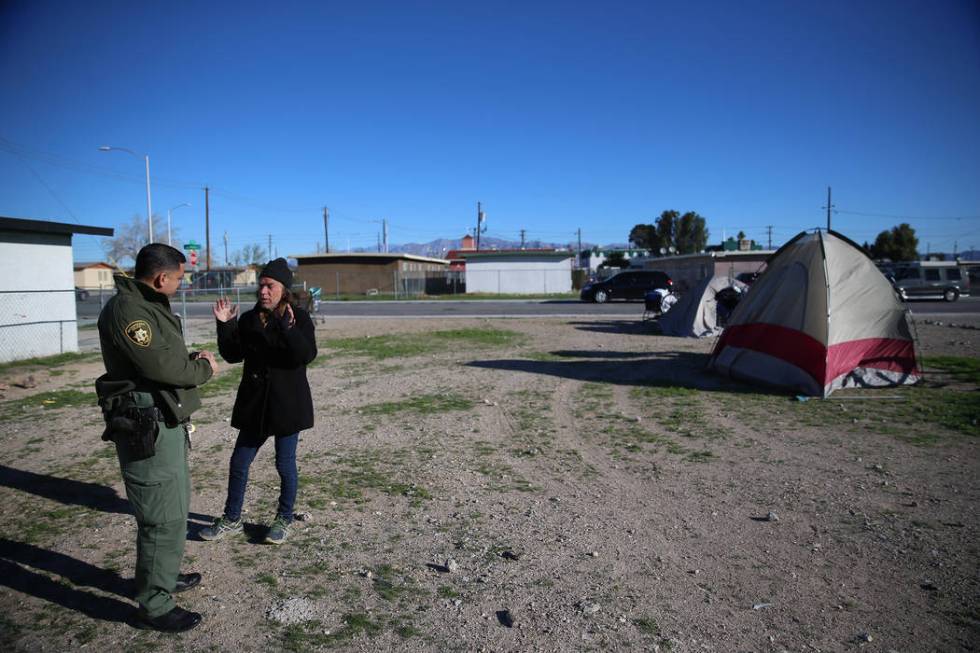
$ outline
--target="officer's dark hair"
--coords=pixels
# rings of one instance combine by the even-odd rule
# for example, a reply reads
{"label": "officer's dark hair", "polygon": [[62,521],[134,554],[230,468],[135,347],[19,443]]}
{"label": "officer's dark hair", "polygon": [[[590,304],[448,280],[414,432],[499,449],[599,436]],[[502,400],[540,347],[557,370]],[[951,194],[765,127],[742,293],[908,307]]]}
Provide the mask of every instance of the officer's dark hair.
{"label": "officer's dark hair", "polygon": [[134,273],[136,279],[146,280],[151,279],[159,273],[177,270],[186,259],[182,252],[175,248],[161,243],[153,243],[143,247],[137,254]]}

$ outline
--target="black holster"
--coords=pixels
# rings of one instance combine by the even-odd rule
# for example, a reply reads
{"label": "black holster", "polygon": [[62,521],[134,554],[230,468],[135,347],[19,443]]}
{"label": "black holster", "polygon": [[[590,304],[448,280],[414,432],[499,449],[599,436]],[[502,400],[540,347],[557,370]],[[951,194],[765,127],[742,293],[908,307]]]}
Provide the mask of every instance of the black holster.
{"label": "black holster", "polygon": [[156,439],[159,433],[159,421],[163,421],[163,414],[157,406],[139,407],[135,405],[133,394],[136,385],[130,381],[110,381],[104,376],[96,380],[96,387],[106,426],[101,440],[114,442],[126,452],[126,457],[132,461],[142,460],[154,456]]}
{"label": "black holster", "polygon": [[159,431],[159,421],[162,417],[158,408],[154,407],[141,408],[131,407],[110,413],[106,417],[106,428],[101,439],[111,441],[126,450],[127,458],[131,461],[137,461],[152,457],[155,453],[155,444]]}

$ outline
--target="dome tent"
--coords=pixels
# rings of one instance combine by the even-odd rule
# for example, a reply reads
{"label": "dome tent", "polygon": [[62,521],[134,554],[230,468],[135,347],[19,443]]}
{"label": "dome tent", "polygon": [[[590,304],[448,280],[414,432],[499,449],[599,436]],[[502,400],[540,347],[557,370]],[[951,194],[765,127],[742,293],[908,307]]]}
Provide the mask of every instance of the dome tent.
{"label": "dome tent", "polygon": [[768,260],[767,269],[735,309],[709,360],[709,368],[736,378],[789,388],[805,395],[827,397],[836,389],[847,387],[891,386],[916,382],[920,374],[906,310],[891,285],[861,248],[838,232],[817,230],[813,233],[802,232],[782,247]]}
{"label": "dome tent", "polygon": [[737,302],[739,295],[747,291],[748,286],[739,281],[722,276],[704,278],[694,289],[687,293],[665,313],[658,319],[663,335],[701,338],[720,335],[732,309],[732,304]]}

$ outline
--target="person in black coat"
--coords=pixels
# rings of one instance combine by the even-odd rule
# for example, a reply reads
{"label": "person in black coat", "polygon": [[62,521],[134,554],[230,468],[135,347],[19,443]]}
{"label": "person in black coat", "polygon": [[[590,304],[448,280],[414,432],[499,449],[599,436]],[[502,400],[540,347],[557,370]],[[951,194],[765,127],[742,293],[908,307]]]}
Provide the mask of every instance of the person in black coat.
{"label": "person in black coat", "polygon": [[233,411],[231,426],[240,430],[230,462],[228,492],[223,515],[200,533],[205,540],[217,540],[229,534],[242,531],[241,513],[250,466],[260,448],[270,436],[274,438],[277,468],[281,482],[277,514],[266,536],[266,543],[280,544],[285,541],[292,519],[298,482],[296,451],[300,431],[312,428],[314,420],[312,399],[305,368],[317,355],[313,321],[306,311],[292,304],[290,290],[292,275],[284,258],[278,258],[268,263],[260,273],[257,305],[237,318],[237,308],[228,299],[219,299],[213,310],[217,324],[219,354],[229,363],[244,362],[244,368]]}

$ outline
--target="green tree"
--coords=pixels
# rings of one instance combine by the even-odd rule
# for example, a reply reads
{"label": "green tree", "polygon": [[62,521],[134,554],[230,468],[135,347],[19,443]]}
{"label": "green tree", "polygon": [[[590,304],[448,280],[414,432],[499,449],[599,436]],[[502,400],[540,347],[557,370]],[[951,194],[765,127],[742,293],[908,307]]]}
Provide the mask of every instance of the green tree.
{"label": "green tree", "polygon": [[695,212],[687,212],[682,215],[677,210],[664,210],[653,224],[636,224],[629,233],[629,241],[637,247],[648,249],[655,255],[669,252],[671,247],[675,253],[694,253],[702,251],[707,244],[708,236],[705,219]]}
{"label": "green tree", "polygon": [[657,251],[661,248],[669,249],[671,247],[676,247],[675,234],[677,226],[677,222],[680,215],[678,211],[674,210],[666,210],[661,213],[656,222],[657,244]]}
{"label": "green tree", "polygon": [[902,223],[890,230],[880,232],[871,248],[872,257],[878,259],[889,259],[893,261],[912,261],[918,258],[917,246],[918,242],[914,229],[908,223]]}
{"label": "green tree", "polygon": [[659,245],[657,241],[657,236],[656,227],[651,224],[637,224],[630,231],[628,241],[635,247],[655,251],[659,250]]}
{"label": "green tree", "polygon": [[605,267],[624,268],[630,266],[624,252],[620,251],[611,251],[606,257],[604,262],[599,267]]}
{"label": "green tree", "polygon": [[708,238],[705,219],[695,212],[687,212],[678,219],[675,231],[675,246],[678,254],[688,254],[700,252],[705,248]]}

